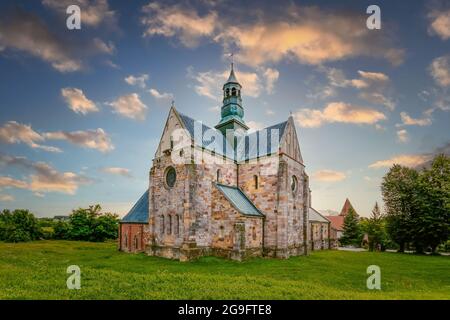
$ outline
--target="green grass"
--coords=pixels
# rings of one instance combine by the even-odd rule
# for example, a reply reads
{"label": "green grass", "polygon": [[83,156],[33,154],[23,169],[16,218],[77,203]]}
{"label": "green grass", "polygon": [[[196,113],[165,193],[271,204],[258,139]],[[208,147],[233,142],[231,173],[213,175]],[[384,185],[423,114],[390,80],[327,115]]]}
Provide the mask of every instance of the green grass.
{"label": "green grass", "polygon": [[[430,256],[418,256],[406,254],[332,251],[317,251],[308,256],[295,257],[286,260],[268,259],[255,259],[241,263],[210,257],[203,258],[194,262],[184,263],[138,254],[128,254],[117,251],[115,243],[94,243],[63,241],[38,241],[30,243],[12,244],[0,243],[0,299],[450,299],[450,257]],[[366,267],[373,264],[380,266],[382,290],[367,290],[366,285]],[[81,268],[81,290],[68,290],[66,286],[66,268],[73,263]]]}

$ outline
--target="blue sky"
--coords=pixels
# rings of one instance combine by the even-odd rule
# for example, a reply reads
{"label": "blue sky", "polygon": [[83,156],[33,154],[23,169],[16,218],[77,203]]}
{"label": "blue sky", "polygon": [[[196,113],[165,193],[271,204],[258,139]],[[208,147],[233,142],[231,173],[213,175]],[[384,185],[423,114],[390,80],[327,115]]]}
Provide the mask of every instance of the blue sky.
{"label": "blue sky", "polygon": [[[381,30],[368,30],[366,25],[368,1],[288,1],[274,2],[188,1],[184,2],[43,0],[39,1],[1,1],[0,13],[0,208],[28,208],[40,216],[67,214],[74,208],[99,203],[107,210],[124,215],[148,186],[148,173],[172,99],[178,110],[213,126],[219,121],[221,89],[229,68],[228,53],[233,52],[238,78],[243,86],[243,101],[246,122],[253,128],[261,128],[284,120],[293,112],[305,165],[310,176],[314,208],[321,210],[340,210],[347,196],[361,215],[369,215],[375,201],[382,201],[379,189],[381,179],[393,162],[416,167],[425,162],[437,152],[450,152],[450,5],[442,1],[378,1],[381,11]],[[68,30],[66,26],[66,7],[77,2],[82,10],[81,30]]]}

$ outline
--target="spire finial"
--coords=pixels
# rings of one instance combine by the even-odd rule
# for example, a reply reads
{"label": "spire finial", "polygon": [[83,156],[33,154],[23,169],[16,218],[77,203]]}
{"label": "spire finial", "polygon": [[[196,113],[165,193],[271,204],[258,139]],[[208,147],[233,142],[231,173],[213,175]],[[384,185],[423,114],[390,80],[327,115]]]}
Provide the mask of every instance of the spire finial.
{"label": "spire finial", "polygon": [[175,102],[172,98],[171,103],[171,107],[174,108],[175,106]]}
{"label": "spire finial", "polygon": [[231,68],[232,71],[234,68],[234,54],[232,51],[230,54]]}

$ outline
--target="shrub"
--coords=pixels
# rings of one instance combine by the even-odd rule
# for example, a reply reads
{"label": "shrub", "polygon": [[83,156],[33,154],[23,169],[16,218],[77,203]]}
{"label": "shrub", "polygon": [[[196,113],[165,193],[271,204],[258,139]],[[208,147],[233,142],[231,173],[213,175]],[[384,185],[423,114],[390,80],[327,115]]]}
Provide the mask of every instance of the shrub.
{"label": "shrub", "polygon": [[27,210],[18,209],[11,212],[8,210],[3,210],[0,214],[0,240],[8,242],[18,242],[35,240],[41,237],[42,233],[37,220],[32,213]]}

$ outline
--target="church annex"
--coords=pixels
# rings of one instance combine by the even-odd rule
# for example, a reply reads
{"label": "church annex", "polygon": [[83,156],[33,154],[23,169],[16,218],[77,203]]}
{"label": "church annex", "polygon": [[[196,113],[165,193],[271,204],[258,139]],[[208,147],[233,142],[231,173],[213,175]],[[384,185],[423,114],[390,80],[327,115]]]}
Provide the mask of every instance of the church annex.
{"label": "church annex", "polygon": [[332,243],[330,239],[330,221],[311,207],[311,192],[292,115],[285,121],[255,132],[250,131],[245,123],[240,84],[231,65],[230,75],[223,87],[223,103],[220,122],[212,128],[177,111],[174,106],[170,109],[160,142],[155,154],[149,174],[149,188],[121,221],[119,233],[119,250],[130,252],[144,252],[151,255],[187,261],[205,255],[214,255],[239,260],[255,256],[283,258],[307,254],[312,250],[329,249]]}

